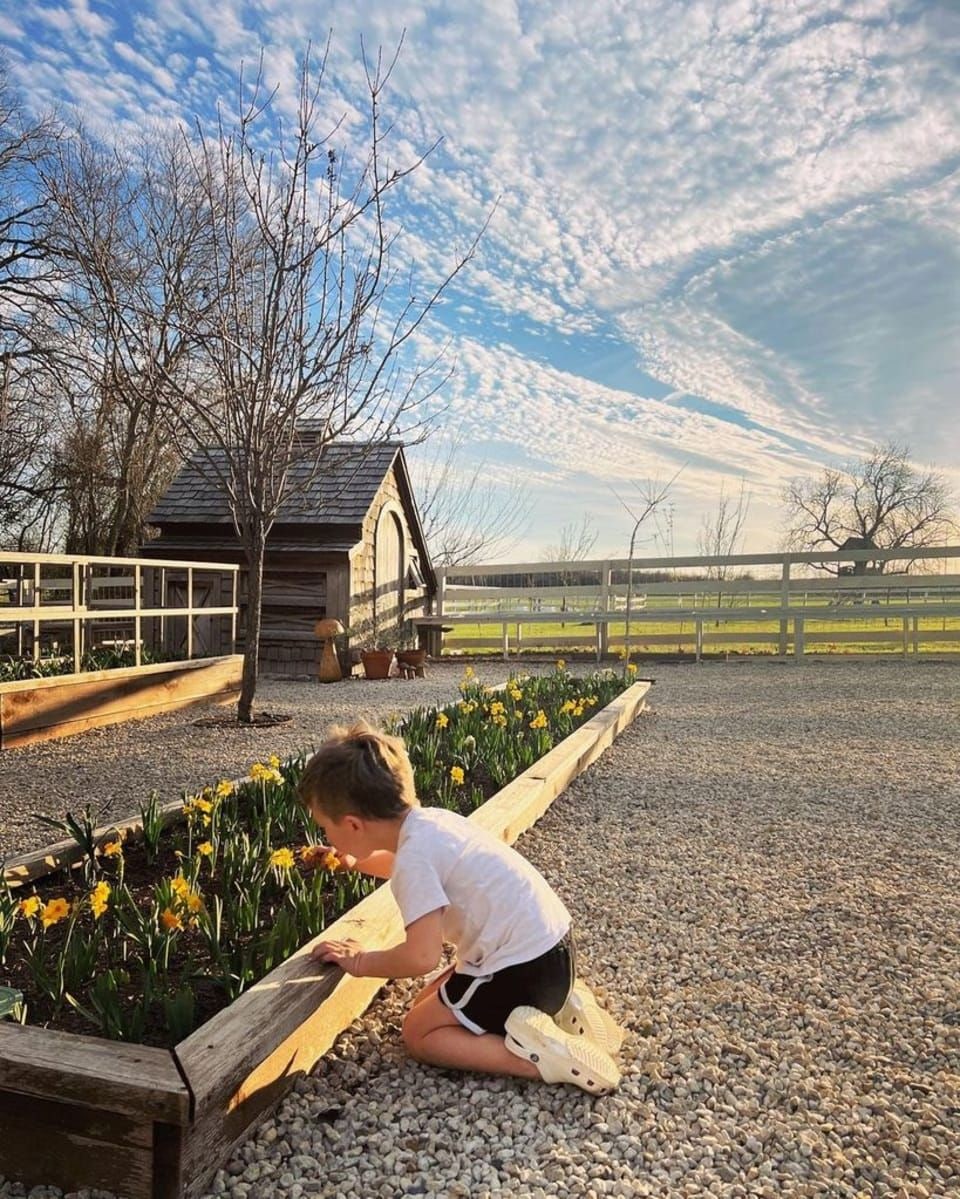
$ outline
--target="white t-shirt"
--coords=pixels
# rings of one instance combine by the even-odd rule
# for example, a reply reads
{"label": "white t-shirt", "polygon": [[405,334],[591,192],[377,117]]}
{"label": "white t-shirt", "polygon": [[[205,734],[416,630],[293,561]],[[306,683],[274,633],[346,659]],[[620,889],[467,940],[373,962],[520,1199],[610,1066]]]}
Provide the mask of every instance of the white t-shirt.
{"label": "white t-shirt", "polygon": [[406,927],[437,908],[443,908],[443,937],[457,949],[457,971],[473,976],[485,975],[541,956],[561,940],[571,926],[571,915],[540,873],[519,853],[461,815],[439,808],[412,808],[403,821],[390,883]]}

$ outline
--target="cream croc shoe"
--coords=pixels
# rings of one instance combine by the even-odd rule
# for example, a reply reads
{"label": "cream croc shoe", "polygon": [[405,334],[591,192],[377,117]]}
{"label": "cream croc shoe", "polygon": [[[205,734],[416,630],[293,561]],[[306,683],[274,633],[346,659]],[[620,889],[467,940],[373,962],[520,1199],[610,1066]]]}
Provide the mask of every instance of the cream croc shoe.
{"label": "cream croc shoe", "polygon": [[569,1034],[560,1029],[547,1014],[533,1007],[523,1006],[513,1010],[507,1018],[505,1044],[512,1053],[533,1062],[545,1083],[570,1083],[592,1094],[603,1094],[617,1087],[620,1081],[620,1070],[610,1055],[586,1038]]}
{"label": "cream croc shoe", "polygon": [[619,1053],[625,1034],[612,1016],[601,1008],[590,990],[585,984],[577,982],[563,1006],[553,1019],[562,1030],[573,1035],[584,1035],[611,1055]]}

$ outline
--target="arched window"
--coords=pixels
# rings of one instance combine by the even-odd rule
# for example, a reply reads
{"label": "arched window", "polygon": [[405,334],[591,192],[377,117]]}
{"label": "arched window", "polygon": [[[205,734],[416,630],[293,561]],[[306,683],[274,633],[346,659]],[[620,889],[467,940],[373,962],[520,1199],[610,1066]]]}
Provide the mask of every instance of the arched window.
{"label": "arched window", "polygon": [[405,542],[403,527],[399,514],[385,506],[379,516],[375,536],[375,563],[374,596],[375,620],[380,631],[394,627],[402,617],[404,598],[406,565]]}

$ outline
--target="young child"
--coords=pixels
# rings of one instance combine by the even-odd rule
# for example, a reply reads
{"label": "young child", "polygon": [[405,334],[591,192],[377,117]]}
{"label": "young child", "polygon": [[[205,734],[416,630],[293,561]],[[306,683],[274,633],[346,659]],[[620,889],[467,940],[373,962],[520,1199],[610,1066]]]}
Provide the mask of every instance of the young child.
{"label": "young child", "polygon": [[457,947],[456,964],[421,990],[403,1024],[403,1040],[413,1058],[432,1065],[573,1084],[596,1095],[617,1087],[621,1074],[610,1053],[618,1051],[622,1032],[583,985],[575,983],[575,960],[569,912],[538,871],[518,853],[463,817],[443,809],[421,807],[415,793],[412,769],[402,742],[361,723],[349,729],[335,729],[306,766],[298,791],[343,864],[389,881],[404,922],[405,940],[385,950],[365,950],[354,941],[323,941],[312,951],[321,961],[335,963],[350,975],[383,978],[420,977],[438,966],[445,941]]}

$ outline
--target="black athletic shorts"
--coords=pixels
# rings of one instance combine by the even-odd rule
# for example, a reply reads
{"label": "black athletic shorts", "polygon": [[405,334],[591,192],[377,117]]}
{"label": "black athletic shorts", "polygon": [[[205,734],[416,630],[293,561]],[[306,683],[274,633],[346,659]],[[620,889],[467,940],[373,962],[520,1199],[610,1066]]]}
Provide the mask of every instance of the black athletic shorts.
{"label": "black athletic shorts", "polygon": [[487,1032],[505,1035],[505,1019],[515,1007],[528,1005],[552,1015],[559,1011],[568,997],[575,978],[576,954],[572,931],[568,932],[557,945],[535,959],[506,968],[489,975],[474,976],[453,972],[439,988],[440,999],[454,1014],[460,1023],[477,1035]]}

